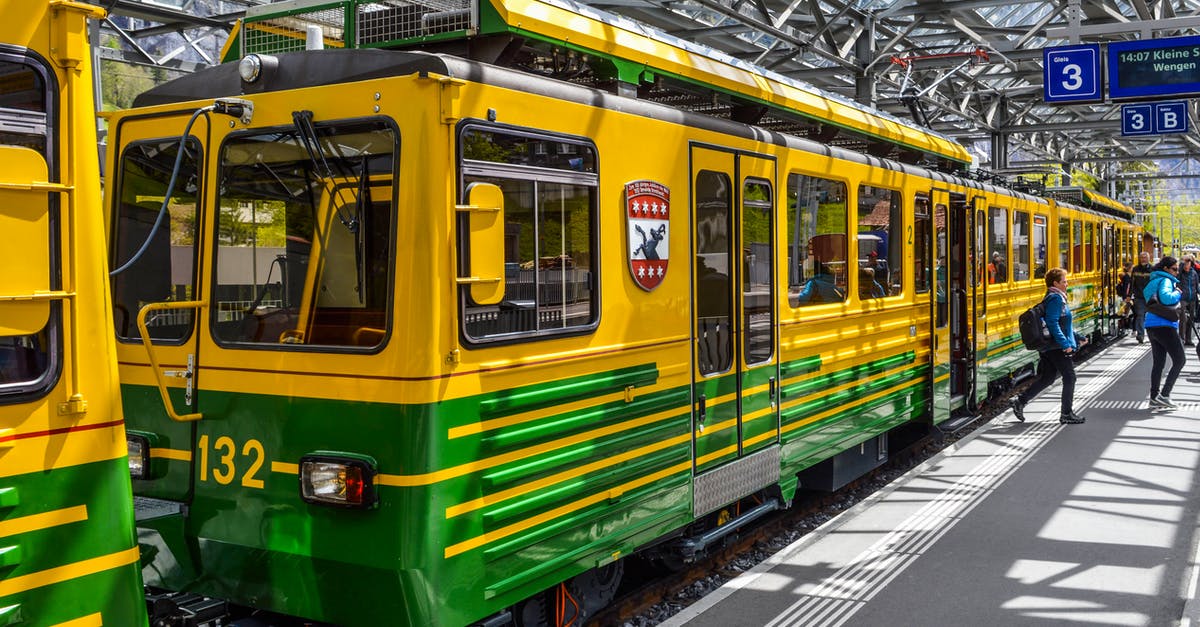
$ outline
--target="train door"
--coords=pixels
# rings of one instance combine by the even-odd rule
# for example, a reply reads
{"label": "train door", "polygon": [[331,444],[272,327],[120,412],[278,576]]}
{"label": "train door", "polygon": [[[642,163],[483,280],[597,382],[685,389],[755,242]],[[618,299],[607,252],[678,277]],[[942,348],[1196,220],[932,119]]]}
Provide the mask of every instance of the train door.
{"label": "train door", "polygon": [[[972,205],[974,209],[974,241],[972,258],[976,267],[972,275],[972,322],[970,326],[970,352],[964,365],[968,380],[965,386],[966,399],[968,407],[973,410],[981,400],[987,398],[988,382],[986,377],[978,376],[980,369],[986,367],[987,349],[988,269],[988,231],[990,225],[984,197],[974,197]],[[1003,210],[1004,215],[1007,216],[1007,210]],[[1006,218],[1000,222],[1005,224]]]}
{"label": "train door", "polygon": [[[110,246],[112,301],[123,403],[130,435],[144,437],[150,449],[151,466],[146,481],[134,480],[134,494],[174,502],[187,501],[191,496],[194,431],[190,422],[197,415],[198,312],[202,306],[196,264],[204,237],[199,227],[205,208],[197,199],[203,181],[201,164],[204,153],[197,138],[209,132],[206,119],[197,119],[185,144],[180,139],[189,117],[187,113],[172,117],[128,118],[110,128],[113,145],[121,147],[115,161]],[[163,514],[179,509],[178,503],[153,509]],[[148,515],[139,511],[139,520]]]}
{"label": "train door", "polygon": [[691,153],[692,244],[694,271],[692,302],[694,319],[693,416],[693,445],[696,480],[696,514],[702,514],[744,495],[737,492],[769,485],[779,478],[779,422],[777,396],[778,367],[774,275],[776,267],[775,206],[775,162],[760,157],[716,149],[693,147]]}
{"label": "train door", "polygon": [[934,344],[932,352],[933,404],[933,422],[937,424],[949,419],[952,411],[965,405],[968,396],[973,348],[972,322],[973,312],[968,296],[974,270],[970,252],[970,224],[972,216],[965,195],[934,189],[932,193],[934,212],[935,279],[937,284],[934,293]]}

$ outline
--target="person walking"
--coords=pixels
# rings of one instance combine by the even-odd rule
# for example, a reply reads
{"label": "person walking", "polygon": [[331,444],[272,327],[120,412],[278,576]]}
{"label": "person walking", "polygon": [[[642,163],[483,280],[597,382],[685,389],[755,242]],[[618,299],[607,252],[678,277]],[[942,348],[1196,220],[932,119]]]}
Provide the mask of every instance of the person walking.
{"label": "person walking", "polygon": [[1185,254],[1180,261],[1180,270],[1178,275],[1179,285],[1182,295],[1182,315],[1180,321],[1180,334],[1186,346],[1194,346],[1192,334],[1193,326],[1196,314],[1196,302],[1198,290],[1200,286],[1200,271],[1195,268],[1195,260],[1191,254]]}
{"label": "person walking", "polygon": [[1145,339],[1145,328],[1144,324],[1146,312],[1146,301],[1144,295],[1144,291],[1154,267],[1150,263],[1150,254],[1144,251],[1139,254],[1139,264],[1133,267],[1130,273],[1131,277],[1134,314],[1133,327],[1137,342],[1142,344]]}
{"label": "person walking", "polygon": [[[1151,373],[1149,408],[1154,409],[1173,409],[1178,407],[1170,400],[1170,393],[1177,378],[1182,371],[1186,362],[1186,355],[1179,333],[1179,304],[1183,296],[1178,284],[1179,261],[1171,256],[1164,256],[1154,268],[1149,281],[1144,290],[1144,297],[1148,304],[1148,310],[1145,316],[1145,330],[1150,339],[1153,361]],[[1160,390],[1160,381],[1167,355],[1171,356],[1172,366]]]}
{"label": "person walking", "polygon": [[1047,272],[1044,278],[1047,286],[1047,293],[1044,299],[1046,306],[1043,320],[1051,336],[1050,344],[1039,352],[1038,377],[1030,387],[1010,400],[1010,405],[1018,421],[1025,422],[1024,409],[1028,402],[1053,383],[1057,376],[1061,375],[1063,379],[1061,401],[1060,424],[1082,424],[1086,419],[1073,411],[1073,395],[1076,378],[1072,357],[1078,349],[1087,344],[1087,339],[1075,333],[1073,329],[1073,319],[1066,292],[1068,283],[1067,272],[1064,268],[1053,268]]}

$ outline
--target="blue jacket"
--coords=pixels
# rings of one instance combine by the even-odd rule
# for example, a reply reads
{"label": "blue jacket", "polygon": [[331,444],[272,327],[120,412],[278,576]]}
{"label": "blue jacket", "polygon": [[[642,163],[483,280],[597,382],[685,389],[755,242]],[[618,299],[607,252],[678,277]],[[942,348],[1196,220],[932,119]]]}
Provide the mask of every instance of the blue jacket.
{"label": "blue jacket", "polygon": [[1076,350],[1082,338],[1073,332],[1073,316],[1065,297],[1057,291],[1050,291],[1046,300],[1044,320],[1054,342],[1055,346],[1049,350],[1060,349],[1064,350],[1069,349]]}
{"label": "blue jacket", "polygon": [[808,280],[796,299],[798,303],[805,304],[840,302],[844,301],[844,294],[837,288],[833,276],[823,273],[818,273]]}
{"label": "blue jacket", "polygon": [[[1178,286],[1178,279],[1168,272],[1161,270],[1156,270],[1152,272],[1143,294],[1145,299],[1149,301],[1151,296],[1157,293],[1158,300],[1162,305],[1172,306],[1178,304],[1182,298],[1182,294]],[[1178,328],[1179,322],[1167,320],[1147,310],[1145,317],[1145,328],[1160,327],[1169,327]]]}
{"label": "blue jacket", "polygon": [[1178,276],[1179,282],[1179,287],[1182,292],[1184,302],[1195,302],[1200,284],[1200,272],[1197,272],[1194,265],[1189,271],[1183,271],[1181,263],[1181,269]]}

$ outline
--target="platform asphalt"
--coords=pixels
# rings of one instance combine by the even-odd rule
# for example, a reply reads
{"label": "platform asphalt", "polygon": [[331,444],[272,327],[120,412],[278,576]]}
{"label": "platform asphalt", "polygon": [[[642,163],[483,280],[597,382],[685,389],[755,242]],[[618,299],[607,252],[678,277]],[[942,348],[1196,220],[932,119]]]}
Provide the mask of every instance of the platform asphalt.
{"label": "platform asphalt", "polygon": [[1150,347],[1125,338],[1078,367],[1075,410],[1088,420],[1083,425],[1059,425],[1057,383],[1028,405],[1024,424],[1007,411],[870,497],[665,622],[665,626],[961,625],[1200,625],[1198,530],[1200,526],[1200,365],[1189,346],[1190,359],[1171,396],[1179,409],[1151,411],[1148,406]]}

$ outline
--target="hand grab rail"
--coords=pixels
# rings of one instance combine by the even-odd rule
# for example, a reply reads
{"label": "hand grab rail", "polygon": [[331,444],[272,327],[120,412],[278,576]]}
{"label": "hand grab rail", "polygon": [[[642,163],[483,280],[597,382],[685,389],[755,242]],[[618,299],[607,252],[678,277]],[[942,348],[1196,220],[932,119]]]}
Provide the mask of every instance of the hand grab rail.
{"label": "hand grab rail", "polygon": [[[183,309],[200,309],[207,306],[207,301],[177,301],[146,304],[139,310],[137,321],[140,337],[145,348],[167,413],[172,420],[183,422],[195,421],[203,418],[202,413],[192,413],[180,415],[175,411],[166,386],[166,375],[161,369],[155,356],[151,340],[146,323],[147,314],[153,311]],[[194,374],[190,368],[183,374],[189,381],[189,387]]]}

